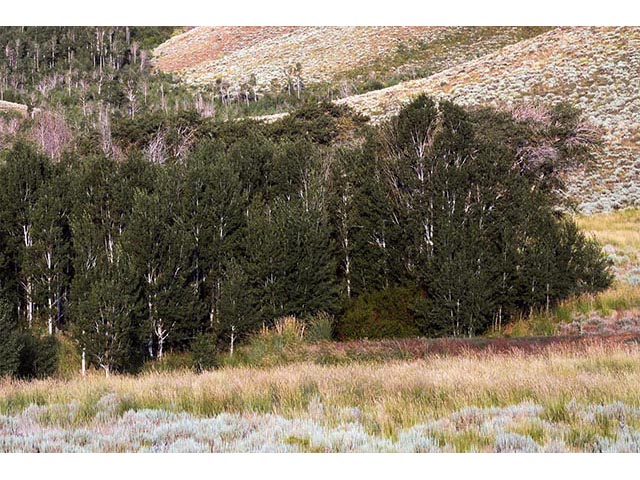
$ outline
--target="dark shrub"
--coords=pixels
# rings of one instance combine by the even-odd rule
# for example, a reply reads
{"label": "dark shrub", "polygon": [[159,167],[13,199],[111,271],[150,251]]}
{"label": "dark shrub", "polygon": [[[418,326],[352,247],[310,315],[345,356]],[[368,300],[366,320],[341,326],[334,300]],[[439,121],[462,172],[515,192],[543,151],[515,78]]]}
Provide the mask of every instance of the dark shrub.
{"label": "dark shrub", "polygon": [[192,344],[193,365],[200,372],[216,368],[218,366],[217,353],[217,337],[211,334],[201,334],[196,338]]}
{"label": "dark shrub", "polygon": [[15,312],[15,308],[10,303],[0,299],[0,377],[8,375],[14,375],[19,367],[20,351],[21,347]]}
{"label": "dark shrub", "polygon": [[419,296],[417,289],[406,287],[396,287],[364,294],[351,302],[344,315],[338,322],[336,326],[336,335],[340,340],[362,338],[378,339],[382,338],[419,336],[420,332],[413,318],[413,305]]}
{"label": "dark shrub", "polygon": [[29,333],[23,333],[20,339],[22,347],[20,353],[20,362],[17,373],[20,378],[44,378],[55,374],[58,366],[58,342],[54,336],[39,337]]}

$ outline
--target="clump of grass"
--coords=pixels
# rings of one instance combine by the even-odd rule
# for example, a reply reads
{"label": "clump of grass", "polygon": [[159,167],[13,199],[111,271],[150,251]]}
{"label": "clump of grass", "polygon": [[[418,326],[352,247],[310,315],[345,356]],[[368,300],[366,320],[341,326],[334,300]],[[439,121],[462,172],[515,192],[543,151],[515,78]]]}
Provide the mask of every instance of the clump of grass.
{"label": "clump of grass", "polygon": [[237,349],[233,356],[223,356],[219,360],[222,365],[231,366],[240,366],[267,367],[279,365],[283,365],[304,359],[304,340],[306,325],[294,316],[288,316],[277,319],[272,327],[263,326],[259,333],[250,339],[248,343]]}
{"label": "clump of grass", "polygon": [[546,440],[547,436],[543,423],[539,420],[528,420],[512,429],[512,432],[519,434],[526,437],[530,438],[538,444],[544,444]]}
{"label": "clump of grass", "polygon": [[335,322],[334,316],[324,312],[319,312],[309,319],[305,333],[305,339],[310,342],[330,341],[333,337]]}
{"label": "clump of grass", "polygon": [[49,399],[47,397],[46,393],[39,389],[33,389],[25,390],[17,389],[7,395],[3,395],[0,399],[0,413],[9,414],[20,411],[32,405],[46,405]]}
{"label": "clump of grass", "polygon": [[640,287],[629,285],[618,281],[614,287],[595,295],[584,295],[566,304],[565,308],[570,308],[575,312],[579,312],[585,314],[595,311],[605,316],[617,311],[640,307]]}
{"label": "clump of grass", "polygon": [[484,435],[474,430],[466,430],[461,433],[454,435],[452,439],[442,443],[450,443],[454,448],[456,452],[469,452],[484,451],[491,445],[492,441],[491,437],[487,435]]}
{"label": "clump of grass", "polygon": [[272,336],[278,336],[286,340],[303,340],[305,331],[306,325],[294,316],[286,316],[280,318],[275,321],[273,327],[268,328],[264,325],[261,332],[261,336],[267,337]]}

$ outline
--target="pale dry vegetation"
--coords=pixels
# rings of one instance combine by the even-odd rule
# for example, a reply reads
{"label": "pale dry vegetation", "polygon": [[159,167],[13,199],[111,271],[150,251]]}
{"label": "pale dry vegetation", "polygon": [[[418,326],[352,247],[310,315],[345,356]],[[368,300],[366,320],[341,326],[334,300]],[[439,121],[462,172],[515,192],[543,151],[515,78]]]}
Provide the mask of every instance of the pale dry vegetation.
{"label": "pale dry vegetation", "polygon": [[347,82],[359,74],[384,76],[390,72],[403,76],[412,76],[411,72],[435,72],[477,57],[542,32],[545,28],[517,27],[388,27],[384,26],[304,27],[272,27],[197,27],[170,39],[154,50],[154,61],[161,71],[178,73],[187,83],[199,85],[213,84],[218,78],[232,85],[246,83],[253,75],[259,88],[269,88],[273,81],[282,82],[286,75],[286,68],[301,63],[304,83],[343,80]]}
{"label": "pale dry vegetation", "polygon": [[[613,270],[619,282],[618,289],[624,289],[626,284],[632,287],[640,287],[640,209],[631,208],[602,214],[590,215],[580,215],[576,217],[577,225],[585,231],[595,236],[603,246],[613,264]],[[640,296],[639,291],[635,293],[627,291],[622,294],[634,297]]]}
{"label": "pale dry vegetation", "polygon": [[68,381],[48,380],[30,382],[4,381],[0,390],[0,450],[11,451],[359,451],[637,451],[640,422],[640,350],[637,344],[619,345],[592,343],[587,348],[553,347],[532,356],[515,351],[507,354],[465,354],[451,357],[439,356],[412,362],[358,363],[342,366],[322,366],[305,363],[267,369],[245,368],[225,368],[200,375],[186,372],[105,378],[97,375]]}
{"label": "pale dry vegetation", "polygon": [[612,212],[607,214],[593,215],[582,215],[575,217],[580,228],[595,235],[603,245],[610,245],[621,248],[628,248],[640,250],[640,210],[636,209],[628,209]]}

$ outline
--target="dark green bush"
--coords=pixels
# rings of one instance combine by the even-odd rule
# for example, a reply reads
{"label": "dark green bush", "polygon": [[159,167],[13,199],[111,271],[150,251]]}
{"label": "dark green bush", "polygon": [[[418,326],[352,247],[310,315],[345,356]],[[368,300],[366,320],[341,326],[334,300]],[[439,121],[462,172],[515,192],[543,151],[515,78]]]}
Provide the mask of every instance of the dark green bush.
{"label": "dark green bush", "polygon": [[20,352],[21,348],[19,333],[16,319],[15,310],[11,304],[0,298],[0,377],[14,375],[19,367]]}
{"label": "dark green bush", "polygon": [[19,377],[28,379],[49,377],[56,373],[58,364],[58,354],[59,346],[58,342],[54,336],[39,337],[29,333],[23,333],[20,338],[21,347],[20,354],[20,361],[17,373]]}
{"label": "dark green bush", "polygon": [[215,335],[209,334],[200,334],[194,341],[191,348],[193,357],[193,366],[200,372],[213,369],[219,366],[217,356],[217,339]]}
{"label": "dark green bush", "polygon": [[349,304],[344,315],[338,322],[336,326],[336,336],[341,340],[361,338],[378,339],[382,338],[419,336],[420,332],[413,316],[413,305],[420,296],[417,289],[409,287],[395,287],[380,291],[363,294]]}

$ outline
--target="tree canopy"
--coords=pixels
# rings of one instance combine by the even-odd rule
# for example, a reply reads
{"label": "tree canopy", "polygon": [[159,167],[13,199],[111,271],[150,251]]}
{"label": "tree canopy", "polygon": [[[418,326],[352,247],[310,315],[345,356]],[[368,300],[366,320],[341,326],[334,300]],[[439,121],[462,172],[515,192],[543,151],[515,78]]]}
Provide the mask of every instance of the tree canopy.
{"label": "tree canopy", "polygon": [[141,115],[122,120],[113,130],[111,147],[105,149],[98,124],[91,135],[74,138],[74,146],[55,158],[24,138],[4,149],[0,162],[0,322],[7,335],[0,348],[3,372],[15,373],[21,331],[40,339],[61,332],[73,339],[90,363],[109,372],[130,372],[170,351],[208,350],[213,340],[221,349],[288,314],[305,319],[322,312],[338,316],[337,335],[342,338],[400,335],[476,336],[535,309],[547,308],[572,295],[603,290],[611,281],[609,266],[597,242],[580,232],[563,205],[561,173],[567,165],[588,161],[597,139],[584,136],[578,112],[564,106],[548,107],[545,115],[467,108],[421,95],[381,126],[370,127],[345,109],[324,105],[309,105],[289,118],[269,124],[248,121],[220,123],[197,115]]}

